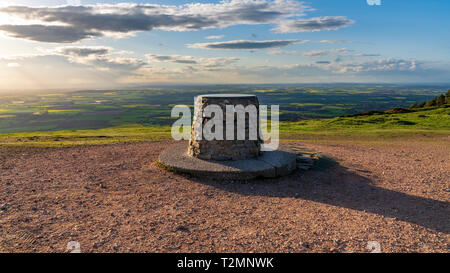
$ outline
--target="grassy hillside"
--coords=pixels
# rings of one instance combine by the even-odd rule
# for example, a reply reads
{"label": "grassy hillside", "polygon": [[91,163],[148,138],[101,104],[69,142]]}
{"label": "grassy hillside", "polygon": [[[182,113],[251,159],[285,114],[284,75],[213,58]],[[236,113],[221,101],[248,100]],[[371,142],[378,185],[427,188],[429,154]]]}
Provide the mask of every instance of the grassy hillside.
{"label": "grassy hillside", "polygon": [[405,113],[395,113],[395,111],[387,111],[379,113],[358,116],[338,117],[330,119],[322,119],[293,122],[286,122],[281,125],[281,134],[283,139],[302,139],[306,140],[319,139],[337,139],[341,138],[354,139],[370,139],[389,138],[405,136],[430,136],[435,135],[450,136],[450,108],[424,108],[422,109],[412,109]]}
{"label": "grassy hillside", "polygon": [[[280,123],[281,139],[290,140],[320,141],[325,140],[379,140],[407,136],[450,136],[450,108],[436,108],[413,109],[406,113],[393,113],[389,111],[366,115],[300,121],[296,122],[284,122]],[[26,146],[57,147],[81,145],[93,145],[163,140],[171,139],[170,126],[146,126],[132,125],[91,130],[77,130],[0,134],[0,146]]]}
{"label": "grassy hillside", "polygon": [[96,145],[109,144],[124,143],[148,141],[155,141],[171,139],[170,126],[148,126],[136,125],[113,127],[103,129],[81,130],[69,130],[42,132],[13,133],[5,134],[0,134],[0,146],[28,146],[51,147],[58,147],[82,145]]}

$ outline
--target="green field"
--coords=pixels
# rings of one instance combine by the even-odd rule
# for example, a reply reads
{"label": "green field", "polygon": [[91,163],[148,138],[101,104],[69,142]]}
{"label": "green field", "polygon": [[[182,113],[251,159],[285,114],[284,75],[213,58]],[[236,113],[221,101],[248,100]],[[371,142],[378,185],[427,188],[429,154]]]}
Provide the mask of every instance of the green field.
{"label": "green field", "polygon": [[380,112],[359,116],[347,115],[372,110],[383,110],[409,106],[416,102],[424,101],[442,93],[445,88],[413,86],[377,85],[343,85],[334,85],[236,86],[201,86],[149,88],[141,90],[98,90],[57,93],[43,93],[0,96],[0,146],[32,146],[51,147],[139,142],[171,139],[170,126],[176,118],[170,118],[170,111],[174,105],[183,104],[192,107],[194,96],[207,93],[244,93],[257,94],[261,104],[280,104],[280,125],[281,139],[288,140],[323,141],[333,139],[348,140],[376,140],[406,136],[450,136],[450,108],[441,107],[415,108],[402,113]]}
{"label": "green field", "polygon": [[450,108],[428,108],[412,110],[407,113],[387,113],[350,117],[338,117],[330,119],[321,119],[293,122],[285,122],[281,124],[281,135],[283,139],[295,139],[312,140],[331,139],[362,140],[378,140],[389,139],[406,136],[450,136]]}
{"label": "green field", "polygon": [[167,126],[172,124],[174,120],[170,118],[170,113],[173,106],[180,104],[192,106],[194,96],[201,94],[216,93],[242,93],[257,94],[261,104],[280,104],[280,121],[295,121],[316,118],[328,118],[372,110],[382,110],[410,106],[416,101],[424,101],[444,92],[445,87],[417,86],[343,84],[323,85],[268,85],[256,86],[248,85],[214,86],[161,87],[145,88],[138,90],[91,90],[59,93],[53,92],[41,92],[29,94],[13,94],[0,96],[0,133],[94,129],[98,129],[137,124],[144,126]]}
{"label": "green field", "polygon": [[[450,136],[450,108],[427,108],[412,111],[408,113],[386,114],[381,114],[353,117],[338,117],[330,119],[319,119],[291,122],[280,122],[281,140],[322,141],[331,140],[356,141],[380,141],[407,136],[418,136],[422,137],[439,136]],[[45,132],[35,132],[0,134],[0,146],[58,147],[85,145],[95,145],[166,140],[171,139],[170,126],[145,126],[137,124],[90,130],[68,130]]]}

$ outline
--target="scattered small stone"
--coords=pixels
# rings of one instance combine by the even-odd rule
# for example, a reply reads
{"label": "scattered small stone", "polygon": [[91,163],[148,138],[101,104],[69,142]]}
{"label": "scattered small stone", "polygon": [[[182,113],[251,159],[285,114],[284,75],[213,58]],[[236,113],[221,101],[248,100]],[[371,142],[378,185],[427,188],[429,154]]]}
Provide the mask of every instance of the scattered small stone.
{"label": "scattered small stone", "polygon": [[306,248],[310,248],[310,244],[306,242],[300,242],[300,244],[299,245]]}
{"label": "scattered small stone", "polygon": [[[320,149],[339,160],[346,169],[334,168],[321,169],[311,174],[298,170],[301,175],[284,178],[280,184],[268,180],[264,183],[236,184],[205,179],[209,184],[199,183],[194,179],[173,175],[178,182],[168,180],[160,170],[155,168],[153,175],[141,175],[138,171],[128,172],[112,175],[99,163],[84,167],[86,175],[78,177],[75,170],[49,169],[49,175],[54,176],[53,184],[43,192],[40,184],[31,181],[43,181],[43,175],[25,172],[15,175],[14,169],[3,177],[5,186],[10,178],[13,186],[3,187],[0,204],[1,235],[11,232],[11,237],[22,227],[27,228],[36,227],[39,247],[14,249],[18,251],[44,251],[59,252],[78,233],[91,233],[81,243],[89,248],[97,242],[96,252],[114,251],[126,252],[128,247],[132,252],[151,251],[175,251],[176,245],[197,252],[229,251],[254,252],[262,251],[289,252],[351,252],[364,251],[368,240],[363,234],[381,232],[378,236],[383,238],[382,252],[448,252],[448,243],[439,231],[446,231],[445,203],[433,199],[434,194],[444,196],[450,192],[450,187],[442,182],[444,164],[427,164],[447,152],[441,146],[432,144],[440,149],[432,149],[421,142],[415,146],[410,142],[412,154],[417,153],[424,163],[418,170],[414,164],[414,157],[407,157],[398,162],[390,160],[392,150],[398,149],[397,145],[377,146],[376,157],[372,157],[374,153],[368,153],[365,145],[321,145]],[[383,187],[412,195],[426,192],[429,199],[420,199],[421,210],[417,211],[416,204],[403,195],[399,202],[383,198]],[[103,178],[106,186],[114,188],[115,196],[77,191],[87,183],[93,192],[101,181],[88,181],[87,176],[93,173]],[[144,143],[136,145],[138,152],[147,146],[152,152],[151,158],[145,157],[145,164],[151,165],[151,160],[155,159],[163,144]],[[137,227],[129,232],[136,240],[120,235],[133,221],[143,221]],[[247,235],[250,231],[253,236],[263,230],[275,236],[254,241]],[[128,181],[128,177],[137,178],[138,186],[134,192],[128,185],[122,187],[122,181]],[[86,148],[90,151],[120,150],[127,146],[113,146]],[[359,183],[364,169],[372,171],[369,179],[375,183]],[[175,212],[168,210],[178,199],[185,200],[184,205]],[[138,204],[132,210],[132,218],[122,217],[128,208],[125,204]],[[77,197],[84,199],[86,207],[79,211],[76,205]],[[388,179],[375,178],[383,169],[387,169]],[[370,211],[371,225],[358,225],[360,220],[366,220]],[[347,186],[355,184],[359,187],[341,187],[338,181],[351,181]],[[79,230],[64,224],[72,222],[82,223]],[[207,196],[213,194],[221,206],[215,206]],[[37,157],[25,164],[47,163]],[[81,219],[87,212],[98,216],[76,220],[75,215]],[[24,203],[10,197],[22,194]],[[39,196],[29,194],[31,187],[35,187]],[[365,208],[366,212],[350,209],[353,206]],[[105,227],[115,226],[117,230],[105,232]],[[32,206],[39,208],[38,213],[31,213]],[[241,217],[239,213],[244,207],[247,214]],[[352,198],[364,192],[365,198]],[[78,155],[84,160],[88,152]],[[267,228],[261,229],[257,225],[267,224]],[[261,217],[267,217],[262,223],[257,221]],[[122,160],[129,161],[128,152]],[[423,173],[436,173],[434,177]],[[428,217],[430,221],[417,221]],[[63,204],[67,205],[66,210],[60,208]],[[66,150],[56,150],[56,155]],[[329,220],[333,225],[323,225]],[[42,232],[37,227],[46,227]],[[338,227],[339,232],[331,232]],[[231,228],[241,225],[240,229]],[[105,244],[101,239],[109,240]],[[194,226],[188,222],[199,224]]]}
{"label": "scattered small stone", "polygon": [[214,195],[214,193],[212,192],[205,192],[204,195],[208,197],[213,197]]}
{"label": "scattered small stone", "polygon": [[185,226],[178,226],[176,229],[176,231],[187,232],[185,233],[190,233],[190,230]]}

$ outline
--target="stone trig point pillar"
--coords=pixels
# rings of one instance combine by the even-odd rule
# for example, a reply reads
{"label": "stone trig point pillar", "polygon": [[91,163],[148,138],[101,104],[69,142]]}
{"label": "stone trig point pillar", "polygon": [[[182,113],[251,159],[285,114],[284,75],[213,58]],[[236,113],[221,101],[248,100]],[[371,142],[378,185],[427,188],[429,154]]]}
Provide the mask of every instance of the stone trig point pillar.
{"label": "stone trig point pillar", "polygon": [[[226,160],[239,160],[255,158],[261,155],[261,145],[262,141],[260,136],[259,119],[259,103],[258,99],[255,95],[237,94],[218,94],[216,95],[204,95],[196,97],[195,105],[195,109],[188,151],[189,155],[202,159],[223,161]],[[205,114],[205,108],[211,105],[215,105],[219,106],[223,114],[222,118],[223,140],[207,140],[202,136],[196,135],[196,129],[201,133],[204,127],[213,117],[207,117]],[[238,106],[242,109],[249,106],[253,106],[256,111],[256,115],[252,121],[249,114],[243,111],[244,119],[242,130],[243,134],[240,140],[238,137],[239,133],[238,114],[235,110]],[[256,137],[251,138],[250,130],[252,130],[256,133]],[[226,128],[230,129],[231,126],[231,134],[227,137]],[[227,122],[227,115],[232,115],[233,119]]]}
{"label": "stone trig point pillar", "polygon": [[[186,142],[172,146],[160,154],[159,163],[169,169],[206,178],[242,180],[264,177],[275,177],[289,174],[297,168],[295,154],[282,147],[277,150],[261,152],[262,138],[260,134],[259,113],[259,101],[255,95],[239,94],[216,94],[196,96],[195,107],[190,140]],[[221,131],[222,139],[207,137]],[[211,107],[218,111],[208,111]],[[222,116],[214,116],[220,112]],[[232,125],[233,130],[228,129]],[[231,109],[235,112],[231,114]]]}

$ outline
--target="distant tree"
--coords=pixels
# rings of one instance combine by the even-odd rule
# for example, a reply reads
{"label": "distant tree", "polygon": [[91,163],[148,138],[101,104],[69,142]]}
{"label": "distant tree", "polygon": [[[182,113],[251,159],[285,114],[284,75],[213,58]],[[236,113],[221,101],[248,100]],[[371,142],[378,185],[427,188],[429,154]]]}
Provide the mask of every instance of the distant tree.
{"label": "distant tree", "polygon": [[417,101],[412,105],[411,104],[410,108],[419,108],[419,105]]}
{"label": "distant tree", "polygon": [[431,106],[437,106],[437,97],[436,97],[432,99],[431,102]]}
{"label": "distant tree", "polygon": [[425,107],[428,107],[437,106],[437,98],[433,98],[433,99],[428,101],[425,103]]}
{"label": "distant tree", "polygon": [[450,104],[450,89],[444,94],[442,94],[430,100],[422,102],[419,104],[417,101],[412,105],[408,108],[424,108],[422,107],[445,106],[446,104]]}
{"label": "distant tree", "polygon": [[446,98],[442,93],[438,98],[437,96],[436,102],[437,106],[442,106],[446,104]]}

